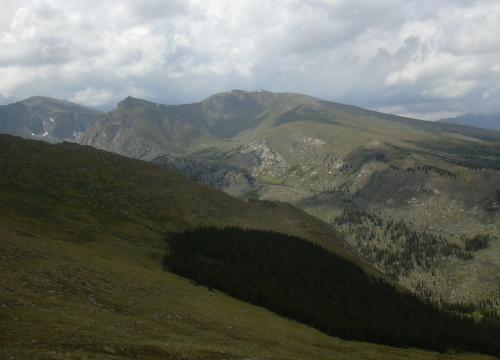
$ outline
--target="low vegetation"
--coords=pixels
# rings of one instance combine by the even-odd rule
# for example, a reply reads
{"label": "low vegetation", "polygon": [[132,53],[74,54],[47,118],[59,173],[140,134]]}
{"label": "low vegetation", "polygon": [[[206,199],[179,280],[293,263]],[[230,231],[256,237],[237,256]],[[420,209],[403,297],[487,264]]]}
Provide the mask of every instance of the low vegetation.
{"label": "low vegetation", "polygon": [[483,249],[487,249],[488,245],[492,239],[492,237],[488,235],[479,234],[471,238],[466,239],[465,242],[465,250],[470,251],[478,251]]}

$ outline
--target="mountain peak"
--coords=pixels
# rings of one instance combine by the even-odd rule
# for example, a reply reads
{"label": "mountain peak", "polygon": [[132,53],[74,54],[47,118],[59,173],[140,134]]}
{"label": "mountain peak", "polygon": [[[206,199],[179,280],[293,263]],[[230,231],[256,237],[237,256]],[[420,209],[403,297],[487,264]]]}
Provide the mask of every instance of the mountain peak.
{"label": "mountain peak", "polygon": [[127,96],[127,97],[118,103],[117,108],[120,109],[125,110],[129,110],[136,107],[151,106],[156,106],[157,104],[151,102],[146,100],[130,96]]}
{"label": "mountain peak", "polygon": [[11,104],[0,107],[0,133],[7,133],[28,138],[32,138],[39,139],[51,142],[68,141],[75,141],[97,121],[100,115],[99,111],[92,109],[63,100],[42,96],[33,96],[24,100]]}
{"label": "mountain peak", "polygon": [[36,102],[55,101],[63,101],[51,97],[43,96],[33,96],[29,97],[24,100],[21,101],[25,102]]}
{"label": "mountain peak", "polygon": [[64,111],[69,111],[83,113],[91,113],[96,114],[100,113],[99,111],[67,100],[60,99],[44,96],[32,96],[16,103],[17,104],[21,104],[34,111],[40,111],[40,109],[46,109],[43,111],[53,111],[57,112]]}
{"label": "mountain peak", "polygon": [[237,89],[233,89],[229,91],[229,93],[234,94],[247,94],[250,93],[244,90],[238,89]]}
{"label": "mountain peak", "polygon": [[32,96],[28,98],[21,101],[19,102],[29,106],[44,105],[74,105],[80,106],[78,105],[70,102],[66,100],[63,100],[45,96]]}
{"label": "mountain peak", "polygon": [[260,102],[263,101],[270,100],[281,94],[270,92],[265,90],[247,91],[239,89],[232,89],[232,90],[224,92],[217,93],[208,97],[201,102],[210,102],[223,100],[224,101],[256,101]]}

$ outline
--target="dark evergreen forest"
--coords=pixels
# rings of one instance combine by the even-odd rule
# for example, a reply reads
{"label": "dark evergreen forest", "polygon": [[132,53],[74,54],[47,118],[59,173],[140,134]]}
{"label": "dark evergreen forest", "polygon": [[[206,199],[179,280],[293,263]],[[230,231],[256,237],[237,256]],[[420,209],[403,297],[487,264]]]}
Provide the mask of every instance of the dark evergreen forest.
{"label": "dark evergreen forest", "polygon": [[401,347],[416,347],[439,351],[455,350],[479,352],[500,355],[500,320],[495,314],[479,320],[437,307],[380,279],[376,279],[351,262],[303,239],[278,233],[234,228],[199,228],[193,230],[168,236],[168,247],[164,262],[169,270],[210,288],[214,288],[247,302],[264,307],[281,315],[312,326],[330,335],[348,339],[365,341]]}

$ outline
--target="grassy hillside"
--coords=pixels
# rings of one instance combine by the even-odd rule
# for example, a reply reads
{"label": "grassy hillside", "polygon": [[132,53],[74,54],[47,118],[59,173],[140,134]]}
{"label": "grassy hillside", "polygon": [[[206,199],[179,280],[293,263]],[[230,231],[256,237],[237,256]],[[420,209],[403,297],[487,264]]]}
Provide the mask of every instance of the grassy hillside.
{"label": "grassy hillside", "polygon": [[233,299],[218,292],[210,292],[204,287],[195,287],[188,281],[163,271],[156,261],[135,251],[129,252],[124,241],[112,236],[106,236],[106,245],[93,238],[94,243],[77,244],[64,232],[53,232],[68,240],[56,240],[51,236],[41,235],[34,231],[13,230],[2,221],[0,240],[1,251],[0,306],[0,357],[8,359],[211,359],[246,359],[254,357],[266,359],[318,359],[331,358],[356,359],[491,359],[486,356],[461,354],[445,355],[411,349],[406,350],[332,338],[301,324],[281,318],[265,310]]}
{"label": "grassy hillside", "polygon": [[331,338],[303,325],[279,317],[269,312],[204,288],[164,271],[161,265],[165,245],[162,238],[165,231],[175,231],[202,224],[246,225],[255,228],[278,230],[316,241],[339,253],[346,253],[335,242],[330,228],[290,206],[263,202],[246,203],[230,198],[222,193],[190,182],[163,168],[85,147],[70,144],[52,145],[0,135],[0,309],[0,357],[8,359],[118,359],[129,358],[152,359],[242,359],[247,358],[284,359],[319,359],[340,357],[347,359],[486,359],[488,357],[464,354],[443,355],[411,349],[405,350]]}
{"label": "grassy hillside", "polygon": [[[163,167],[70,143],[51,145],[36,141],[29,141],[6,135],[0,135],[0,189],[3,215],[16,219],[22,215],[24,221],[39,221],[41,217],[48,223],[76,224],[67,228],[82,240],[90,234],[106,231],[140,230],[142,242],[169,231],[176,231],[203,224],[220,225],[238,225],[250,228],[274,229],[286,233],[293,233],[322,244],[332,251],[351,256],[336,240],[336,234],[332,227],[288,204],[263,201],[241,201],[209,187],[189,180]],[[87,224],[93,225],[90,230]]]}

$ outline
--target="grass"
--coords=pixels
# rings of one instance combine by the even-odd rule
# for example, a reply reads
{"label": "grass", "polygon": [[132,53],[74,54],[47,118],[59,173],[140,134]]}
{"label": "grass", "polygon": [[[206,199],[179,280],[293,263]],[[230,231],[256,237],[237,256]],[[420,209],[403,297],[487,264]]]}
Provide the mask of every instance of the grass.
{"label": "grass", "polygon": [[75,145],[51,145],[0,135],[0,359],[325,359],[488,359],[488,357],[471,354],[439,354],[412,349],[400,349],[331,338],[311,328],[205,288],[165,271],[160,265],[164,250],[163,233],[202,224],[223,225],[245,225],[251,228],[271,229],[299,235],[355,260],[345,249],[335,242],[335,234],[327,225],[289,205],[264,202],[242,202],[219,192],[191,182],[160,167]]}
{"label": "grass", "polygon": [[282,318],[261,308],[249,305],[224,295],[193,284],[187,280],[163,271],[159,262],[140,251],[134,252],[125,239],[110,237],[81,244],[71,241],[71,235],[59,234],[62,238],[68,235],[70,242],[37,235],[15,235],[18,231],[26,232],[24,226],[15,227],[2,223],[2,232],[0,237],[2,278],[0,282],[1,294],[0,357],[7,359],[119,359],[128,358],[151,359],[249,359],[319,359],[330,358],[353,359],[487,359],[488,357],[472,355],[443,355],[411,349],[400,349],[335,339],[303,325]]}

